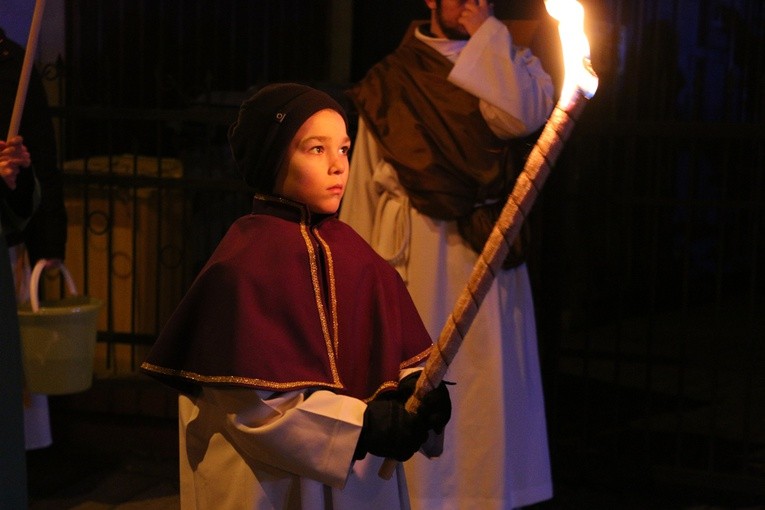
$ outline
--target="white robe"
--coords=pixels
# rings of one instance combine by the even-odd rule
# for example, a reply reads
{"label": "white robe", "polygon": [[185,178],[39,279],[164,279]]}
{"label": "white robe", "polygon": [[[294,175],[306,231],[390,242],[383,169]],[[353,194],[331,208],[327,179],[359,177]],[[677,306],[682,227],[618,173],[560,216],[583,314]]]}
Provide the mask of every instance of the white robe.
{"label": "white robe", "polygon": [[[447,427],[443,454],[436,460],[417,455],[404,465],[413,510],[462,509],[512,509],[552,498],[552,487],[533,303],[526,265],[500,273],[491,287],[452,366],[448,370],[446,379],[457,383],[449,389],[455,409]],[[379,156],[377,144],[361,120],[352,155],[349,183],[340,214],[341,219],[351,225],[400,271],[430,334],[436,339],[470,275],[477,257],[459,235],[455,223],[431,219],[410,207],[405,191],[400,187],[394,169]],[[448,79],[478,97],[482,114],[497,135],[506,138],[528,134],[542,125],[552,108],[553,85],[539,62],[528,50],[513,47],[505,25],[490,17],[467,42],[430,39],[417,35],[456,64]]]}
{"label": "white robe", "polygon": [[360,400],[323,391],[316,392],[309,400],[300,392],[290,392],[268,401],[255,397],[256,389],[220,390],[205,388],[201,396],[194,399],[181,395],[179,401],[181,504],[183,510],[314,510],[353,510],[364,508],[383,510],[406,508],[400,501],[406,501],[406,487],[401,470],[389,480],[383,480],[376,473],[383,459],[369,455],[361,461],[351,462],[361,428],[365,404]]}
{"label": "white robe", "polygon": [[[323,390],[313,392],[299,391],[275,393],[244,388],[219,389],[204,387],[198,397],[179,396],[179,427],[181,506],[184,510],[391,510],[410,509],[403,469],[400,465],[388,481],[377,474],[384,459],[368,454],[364,459],[353,462],[352,457],[361,431],[366,404],[358,399]],[[413,370],[402,371],[402,377]]]}

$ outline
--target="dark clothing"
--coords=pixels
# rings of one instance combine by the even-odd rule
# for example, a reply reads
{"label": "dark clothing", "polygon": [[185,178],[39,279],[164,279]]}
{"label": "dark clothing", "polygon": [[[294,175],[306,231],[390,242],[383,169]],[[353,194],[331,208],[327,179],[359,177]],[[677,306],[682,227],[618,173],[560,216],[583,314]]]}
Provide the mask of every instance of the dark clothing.
{"label": "dark clothing", "polygon": [[32,168],[24,168],[18,175],[16,189],[10,190],[6,185],[4,180],[0,178],[0,403],[0,431],[0,492],[3,498],[3,503],[10,508],[26,508],[26,480],[24,446],[24,423],[22,393],[23,379],[21,344],[14,284],[8,250],[4,236],[6,231],[17,231],[19,227],[18,222],[25,222],[37,204],[35,198],[36,184]]}
{"label": "dark clothing", "polygon": [[407,35],[397,49],[370,70],[365,77],[350,93],[357,107],[382,149],[385,159],[393,166],[414,207],[422,213],[438,219],[453,220],[470,213],[477,204],[489,199],[504,199],[516,175],[506,156],[508,143],[495,136],[481,115],[478,98],[446,80],[453,65],[447,58],[414,37],[414,24]]}
{"label": "dark clothing", "polygon": [[350,227],[333,216],[313,217],[305,206],[279,198],[257,195],[253,202],[253,212],[233,224],[171,317],[141,369],[185,392],[192,393],[197,385],[234,385],[281,392],[309,388],[322,388],[364,400],[397,385],[400,369],[417,365],[428,355],[432,342],[398,273],[373,251]]}
{"label": "dark clothing", "polygon": [[19,231],[7,215],[13,213],[16,217],[26,219],[33,213],[35,204],[31,198],[34,192],[35,186],[35,174],[36,170],[32,167],[23,169],[19,173],[16,179],[16,186],[13,191],[6,185],[5,180],[0,179],[0,220],[3,224],[2,231],[8,236],[19,235]]}
{"label": "dark clothing", "polygon": [[[524,153],[518,150],[520,142],[516,140],[502,140],[493,133],[481,115],[478,98],[447,80],[453,64],[445,57],[414,36],[417,26],[414,22],[398,48],[371,69],[349,94],[383,152],[383,157],[392,165],[414,208],[431,217],[443,220],[456,220],[461,235],[477,253],[481,252],[493,228],[520,169]],[[516,240],[506,266],[513,266],[522,262],[521,242],[526,232]]]}
{"label": "dark clothing", "polygon": [[[24,242],[27,247],[32,266],[39,258],[64,259],[65,253],[67,215],[63,199],[62,176],[57,164],[56,141],[47,98],[39,75],[33,67],[31,74],[18,133],[24,140],[24,144],[30,152],[35,172],[41,187],[41,198],[40,205],[23,232],[6,233],[7,244],[11,246]],[[5,126],[9,125],[13,110],[24,58],[24,48],[6,38],[4,33],[0,29],[0,122]]]}
{"label": "dark clothing", "polygon": [[24,438],[22,388],[23,378],[21,345],[14,287],[7,248],[4,239],[0,238],[0,325],[0,402],[0,427],[2,431],[0,438],[0,493],[7,508],[27,508],[26,465],[24,449]]}

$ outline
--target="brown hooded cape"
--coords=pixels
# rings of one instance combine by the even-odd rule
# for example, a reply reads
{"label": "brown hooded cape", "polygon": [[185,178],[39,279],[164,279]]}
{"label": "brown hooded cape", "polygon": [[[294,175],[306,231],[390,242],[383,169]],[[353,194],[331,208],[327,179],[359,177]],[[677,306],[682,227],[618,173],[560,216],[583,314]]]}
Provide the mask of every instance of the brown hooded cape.
{"label": "brown hooded cape", "polygon": [[[433,218],[457,221],[460,233],[476,252],[480,253],[499,215],[523,161],[527,140],[504,141],[495,136],[479,112],[479,99],[447,80],[453,65],[448,59],[415,37],[414,33],[421,22],[414,22],[398,48],[369,70],[366,76],[348,92],[360,114],[380,146],[384,159],[393,166],[415,209]],[[522,260],[519,237],[507,265],[515,265]]]}

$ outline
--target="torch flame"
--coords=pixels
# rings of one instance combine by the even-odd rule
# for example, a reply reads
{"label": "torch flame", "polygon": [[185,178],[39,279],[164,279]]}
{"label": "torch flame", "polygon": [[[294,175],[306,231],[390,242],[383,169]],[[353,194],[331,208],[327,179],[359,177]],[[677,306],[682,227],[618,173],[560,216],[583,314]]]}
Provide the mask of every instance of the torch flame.
{"label": "torch flame", "polygon": [[559,32],[562,48],[564,64],[564,79],[559,104],[567,104],[578,89],[589,99],[594,95],[598,85],[598,79],[591,66],[589,42],[584,31],[584,7],[576,0],[545,0],[545,5],[548,12],[552,17],[557,19],[559,24]]}

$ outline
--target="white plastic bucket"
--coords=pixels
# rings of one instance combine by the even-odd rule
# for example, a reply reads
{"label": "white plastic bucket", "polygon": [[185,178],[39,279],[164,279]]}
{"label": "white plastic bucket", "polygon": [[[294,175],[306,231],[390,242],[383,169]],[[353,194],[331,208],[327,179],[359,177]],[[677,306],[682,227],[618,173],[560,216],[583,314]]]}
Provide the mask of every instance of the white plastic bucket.
{"label": "white plastic bucket", "polygon": [[53,395],[75,393],[89,389],[92,384],[98,314],[102,305],[101,301],[95,298],[77,295],[77,289],[70,274],[63,264],[59,266],[70,295],[58,301],[39,301],[39,279],[47,261],[43,259],[37,262],[30,276],[30,301],[18,307],[26,388],[31,392]]}

